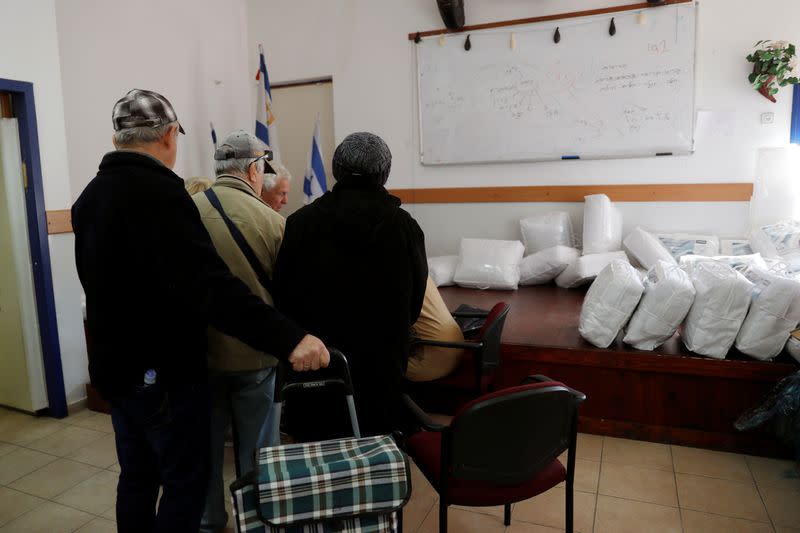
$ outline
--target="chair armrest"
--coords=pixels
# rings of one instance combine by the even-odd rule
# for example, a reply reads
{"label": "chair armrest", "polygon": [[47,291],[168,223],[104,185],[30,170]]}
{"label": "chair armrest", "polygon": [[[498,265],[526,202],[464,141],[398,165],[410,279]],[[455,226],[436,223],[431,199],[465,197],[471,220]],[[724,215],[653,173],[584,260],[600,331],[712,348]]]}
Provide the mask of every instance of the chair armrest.
{"label": "chair armrest", "polygon": [[[555,381],[549,377],[542,375],[538,374],[536,375],[531,375],[524,379],[521,383],[523,385],[529,384],[535,382],[544,382]],[[578,402],[583,402],[587,398],[585,394],[562,383],[562,385],[570,391],[575,397]]]}
{"label": "chair armrest", "polygon": [[458,342],[440,341],[424,339],[414,339],[412,342],[413,345],[419,345],[449,348],[456,348],[476,350],[483,347],[483,343],[469,342]]}
{"label": "chair armrest", "polygon": [[449,427],[433,422],[430,418],[407,394],[403,394],[402,399],[406,407],[411,413],[415,420],[426,430],[440,432]]}
{"label": "chair armrest", "polygon": [[484,318],[488,317],[489,311],[454,311],[450,314],[456,318]]}

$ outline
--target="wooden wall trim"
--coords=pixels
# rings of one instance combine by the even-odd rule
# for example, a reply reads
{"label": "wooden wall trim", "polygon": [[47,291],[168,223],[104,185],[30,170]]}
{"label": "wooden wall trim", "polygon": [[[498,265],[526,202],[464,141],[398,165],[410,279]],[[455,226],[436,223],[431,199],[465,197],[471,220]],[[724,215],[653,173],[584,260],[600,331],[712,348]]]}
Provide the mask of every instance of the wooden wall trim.
{"label": "wooden wall trim", "polygon": [[67,209],[63,210],[52,210],[46,212],[47,218],[47,222],[48,234],[55,234],[72,233],[71,214],[71,210]]}
{"label": "wooden wall trim", "polygon": [[465,26],[459,30],[441,29],[408,33],[408,39],[414,41],[418,35],[421,38],[438,35],[454,33],[459,33],[489,29],[557,20],[590,16],[660,7],[666,5],[690,3],[695,0],[666,0],[664,3],[657,6],[644,2],[633,4],[590,10],[572,12],[543,16],[518,19]]}
{"label": "wooden wall trim", "polygon": [[565,202],[582,202],[585,195],[604,193],[613,201],[622,202],[744,202],[750,200],[753,192],[753,183],[702,183],[700,184],[647,184],[611,185],[534,186],[458,188],[393,189],[389,192],[408,204],[450,203]]}

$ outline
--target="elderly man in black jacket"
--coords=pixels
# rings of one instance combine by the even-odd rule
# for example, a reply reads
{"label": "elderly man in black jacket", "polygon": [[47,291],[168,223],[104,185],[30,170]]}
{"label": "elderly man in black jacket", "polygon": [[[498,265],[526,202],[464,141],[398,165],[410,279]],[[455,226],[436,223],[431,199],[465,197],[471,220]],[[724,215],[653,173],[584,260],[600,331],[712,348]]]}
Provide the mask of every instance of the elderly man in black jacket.
{"label": "elderly man in black jacket", "polygon": [[[176,161],[178,134],[184,132],[170,103],[161,94],[135,89],[116,103],[113,113],[115,151],[105,154],[97,173],[72,207],[77,270],[86,295],[88,328],[91,344],[89,368],[91,382],[112,405],[112,418],[120,467],[116,513],[119,532],[197,532],[208,486],[210,405],[207,387],[206,332],[208,324],[258,349],[289,360],[296,370],[313,370],[328,364],[329,355],[324,345],[257,297],[228,268],[216,252],[193,201],[185,191],[182,180],[171,169]],[[164,490],[156,513],[156,504],[160,485]]]}
{"label": "elderly man in black jacket", "polygon": [[[349,135],[337,148],[333,158],[333,173],[337,182],[332,191],[288,217],[283,241],[274,270],[275,300],[277,308],[331,346],[341,349],[349,359],[355,390],[355,401],[363,434],[387,433],[403,426],[400,393],[409,351],[410,329],[419,316],[426,287],[427,267],[423,233],[414,219],[400,207],[400,200],[389,194],[384,187],[389,175],[391,160],[389,148],[381,138],[368,132]],[[349,427],[343,400],[310,402],[306,397],[287,400],[287,421],[289,432],[303,440],[323,438],[346,433]]]}

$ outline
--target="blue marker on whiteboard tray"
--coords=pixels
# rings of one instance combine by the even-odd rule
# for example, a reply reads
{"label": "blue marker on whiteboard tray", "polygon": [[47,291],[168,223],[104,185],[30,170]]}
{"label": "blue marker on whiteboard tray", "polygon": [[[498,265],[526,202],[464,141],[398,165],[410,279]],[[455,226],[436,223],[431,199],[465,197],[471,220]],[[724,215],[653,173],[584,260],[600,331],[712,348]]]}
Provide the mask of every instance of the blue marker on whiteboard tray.
{"label": "blue marker on whiteboard tray", "polygon": [[576,155],[565,155],[560,159],[565,160],[579,160],[580,158],[580,156]]}

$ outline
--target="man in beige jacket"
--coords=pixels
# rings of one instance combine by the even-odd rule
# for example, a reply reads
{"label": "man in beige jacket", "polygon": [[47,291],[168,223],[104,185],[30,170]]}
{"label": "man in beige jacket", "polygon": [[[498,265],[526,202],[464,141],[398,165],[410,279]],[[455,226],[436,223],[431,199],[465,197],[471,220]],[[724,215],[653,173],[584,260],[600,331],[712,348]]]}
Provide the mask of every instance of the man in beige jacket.
{"label": "man in beige jacket", "polygon": [[[224,436],[228,422],[233,423],[237,476],[250,472],[254,465],[254,449],[260,445],[277,445],[278,435],[265,434],[264,442],[258,442],[262,427],[269,427],[268,419],[272,405],[277,359],[271,355],[257,351],[234,338],[210,328],[208,334],[209,381],[212,395],[211,444],[211,476],[201,531],[208,532],[222,531],[228,519],[224,504],[223,470]],[[269,148],[257,138],[241,129],[227,136],[215,153],[216,180],[211,188],[224,212],[244,237],[267,276],[271,278],[273,265],[284,234],[284,219],[259,198],[263,186],[265,173],[275,174],[268,160]],[[251,290],[268,304],[273,305],[272,296],[263,285],[234,238],[221,214],[204,192],[192,196],[217,251],[233,273],[248,285]]]}

